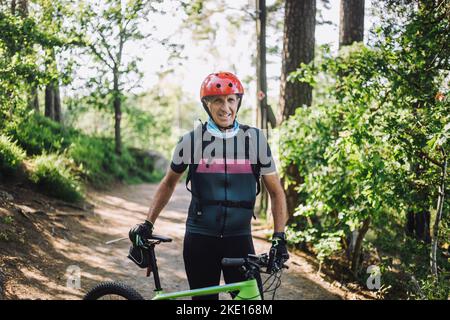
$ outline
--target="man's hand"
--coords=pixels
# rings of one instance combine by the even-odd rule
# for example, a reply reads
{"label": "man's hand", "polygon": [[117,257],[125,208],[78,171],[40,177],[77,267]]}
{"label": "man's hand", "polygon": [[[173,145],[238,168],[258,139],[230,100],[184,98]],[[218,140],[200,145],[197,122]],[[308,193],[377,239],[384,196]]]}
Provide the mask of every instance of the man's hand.
{"label": "man's hand", "polygon": [[276,232],[273,234],[272,241],[272,249],[275,249],[275,260],[282,263],[288,260],[289,259],[289,255],[286,246],[285,232]]}
{"label": "man's hand", "polygon": [[138,224],[131,228],[129,232],[129,237],[134,246],[140,246],[144,245],[144,241],[152,236],[153,228],[153,223],[147,220],[145,220],[145,222],[141,224]]}

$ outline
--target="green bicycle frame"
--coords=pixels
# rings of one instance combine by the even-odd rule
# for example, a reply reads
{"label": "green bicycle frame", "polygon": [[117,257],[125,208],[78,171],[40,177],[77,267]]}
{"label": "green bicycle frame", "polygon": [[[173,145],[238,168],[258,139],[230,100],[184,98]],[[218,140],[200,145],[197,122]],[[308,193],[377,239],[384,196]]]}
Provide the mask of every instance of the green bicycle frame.
{"label": "green bicycle frame", "polygon": [[224,285],[214,286],[203,288],[191,290],[182,291],[170,293],[165,293],[162,291],[156,291],[157,293],[152,300],[167,300],[180,298],[185,297],[190,297],[199,296],[229,292],[238,291],[238,293],[233,300],[261,300],[261,298],[256,279],[251,279],[245,281]]}
{"label": "green bicycle frame", "polygon": [[164,293],[161,286],[160,281],[158,268],[154,249],[155,243],[148,245],[149,261],[150,266],[148,269],[148,277],[150,274],[150,269],[153,273],[156,290],[155,289],[156,294],[152,300],[167,300],[185,297],[190,297],[199,296],[229,292],[239,292],[233,300],[262,300],[256,279],[253,278],[245,281],[222,285],[214,286],[191,290],[182,291],[170,293]]}

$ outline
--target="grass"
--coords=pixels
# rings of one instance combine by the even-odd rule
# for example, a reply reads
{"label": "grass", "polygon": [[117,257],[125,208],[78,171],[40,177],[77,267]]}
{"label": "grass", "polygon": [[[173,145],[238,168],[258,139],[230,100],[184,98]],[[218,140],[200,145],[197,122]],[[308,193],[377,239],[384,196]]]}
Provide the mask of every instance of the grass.
{"label": "grass", "polygon": [[71,168],[74,164],[73,160],[68,159],[61,155],[53,154],[46,155],[45,154],[33,158],[32,167],[29,178],[43,193],[71,202],[76,202],[82,200],[82,187],[79,180]]}
{"label": "grass", "polygon": [[4,175],[12,175],[18,171],[26,155],[25,151],[13,141],[10,137],[0,133],[0,173]]}
{"label": "grass", "polygon": [[124,145],[121,155],[116,155],[114,147],[114,140],[109,137],[95,136],[84,134],[72,128],[66,128],[42,115],[29,111],[16,114],[0,128],[0,174],[15,174],[23,161],[28,158],[32,160],[28,174],[30,181],[46,194],[68,201],[80,201],[83,197],[83,184],[89,184],[97,188],[103,188],[115,181],[121,181],[134,184],[145,182],[155,182],[160,180],[164,174],[155,170],[153,161],[141,150],[130,148]]}

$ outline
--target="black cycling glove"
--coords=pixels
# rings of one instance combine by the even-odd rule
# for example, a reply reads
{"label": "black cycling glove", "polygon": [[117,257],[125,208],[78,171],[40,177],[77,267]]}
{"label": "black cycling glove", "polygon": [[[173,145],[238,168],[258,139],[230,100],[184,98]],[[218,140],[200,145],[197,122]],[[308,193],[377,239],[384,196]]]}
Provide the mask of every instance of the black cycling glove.
{"label": "black cycling glove", "polygon": [[144,245],[144,241],[152,236],[153,228],[153,223],[145,219],[145,223],[138,224],[131,228],[129,232],[129,237],[134,246],[140,246]]}
{"label": "black cycling glove", "polygon": [[282,262],[282,263],[288,260],[289,256],[286,245],[287,244],[284,232],[276,232],[273,234],[272,241],[272,245],[271,252],[273,248],[274,250],[275,248],[275,258],[278,262]]}

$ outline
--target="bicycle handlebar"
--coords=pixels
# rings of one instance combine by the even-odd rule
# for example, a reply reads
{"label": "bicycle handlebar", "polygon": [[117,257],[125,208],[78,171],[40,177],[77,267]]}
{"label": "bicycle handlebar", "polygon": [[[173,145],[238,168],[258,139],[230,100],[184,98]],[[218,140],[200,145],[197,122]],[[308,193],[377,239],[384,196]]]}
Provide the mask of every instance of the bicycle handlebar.
{"label": "bicycle handlebar", "polygon": [[269,257],[266,253],[258,255],[249,254],[247,258],[222,258],[222,266],[227,267],[234,267],[241,268],[241,267],[245,270],[257,269],[260,272],[262,268],[266,268],[265,273],[270,273],[277,272],[284,268],[288,270],[288,266],[284,264],[284,261],[277,261],[273,259],[275,258],[271,256]]}
{"label": "bicycle handlebar", "polygon": [[150,238],[146,239],[149,241],[154,240],[161,242],[172,242],[172,239],[168,237],[157,235],[153,234]]}
{"label": "bicycle handlebar", "polygon": [[227,267],[240,267],[245,264],[246,260],[243,258],[223,258],[222,261],[222,266]]}
{"label": "bicycle handlebar", "polygon": [[[244,271],[248,272],[252,272],[256,270],[262,272],[269,274],[276,273],[284,268],[286,269],[290,268],[283,263],[286,261],[280,260],[275,258],[276,252],[272,248],[269,255],[266,253],[258,255],[253,254],[249,254],[246,258],[223,258],[221,262],[223,267],[233,267],[240,268]],[[146,246],[150,246],[158,244],[162,242],[170,242],[173,240],[170,238],[154,234],[150,238],[146,240]],[[267,269],[264,271],[260,270],[263,268]]]}

